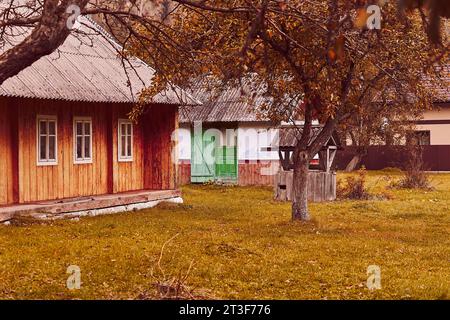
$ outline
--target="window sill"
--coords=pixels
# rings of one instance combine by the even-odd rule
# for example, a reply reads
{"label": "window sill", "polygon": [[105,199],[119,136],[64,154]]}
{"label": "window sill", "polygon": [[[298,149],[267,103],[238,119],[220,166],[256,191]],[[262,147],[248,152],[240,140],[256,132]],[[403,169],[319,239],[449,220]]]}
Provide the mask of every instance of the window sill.
{"label": "window sill", "polygon": [[39,162],[38,161],[37,166],[40,167],[55,166],[59,165],[58,164],[57,162]]}
{"label": "window sill", "polygon": [[93,160],[89,160],[81,161],[77,160],[73,162],[75,163],[73,164],[78,165],[93,164]]}

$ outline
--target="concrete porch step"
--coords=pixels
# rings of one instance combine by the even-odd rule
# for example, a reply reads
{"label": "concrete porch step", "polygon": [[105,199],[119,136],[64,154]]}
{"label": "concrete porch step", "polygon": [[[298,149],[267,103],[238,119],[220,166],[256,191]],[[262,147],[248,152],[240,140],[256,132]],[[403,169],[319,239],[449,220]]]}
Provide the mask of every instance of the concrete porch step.
{"label": "concrete porch step", "polygon": [[14,205],[0,207],[0,222],[4,222],[20,216],[26,216],[39,218],[54,217],[65,214],[70,217],[77,216],[77,213],[87,213],[88,211],[119,207],[126,209],[127,206],[155,202],[167,201],[175,199],[181,199],[181,190],[143,190],[139,191],[79,198],[74,198]]}

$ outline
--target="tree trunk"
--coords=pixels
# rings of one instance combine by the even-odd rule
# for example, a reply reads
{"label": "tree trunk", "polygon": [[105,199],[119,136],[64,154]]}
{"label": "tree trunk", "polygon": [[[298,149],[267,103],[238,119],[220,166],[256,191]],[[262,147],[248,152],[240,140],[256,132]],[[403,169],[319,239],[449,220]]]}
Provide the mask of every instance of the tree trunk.
{"label": "tree trunk", "polygon": [[[71,31],[68,27],[68,23],[71,13],[66,12],[68,0],[63,2],[56,0],[48,0],[44,2],[41,16],[38,24],[34,26],[30,34],[21,42],[0,54],[0,86],[7,79],[16,75],[21,71],[30,66],[42,57],[50,54],[56,50],[66,39],[69,35]],[[78,6],[82,10],[86,7],[88,0],[73,0],[71,4]],[[30,12],[36,9],[33,4],[25,5],[21,6],[27,8]]]}
{"label": "tree trunk", "polygon": [[356,170],[359,166],[362,160],[362,155],[358,153],[359,154],[354,155],[354,156],[352,159],[348,164],[345,170],[347,172],[352,172]]}
{"label": "tree trunk", "polygon": [[366,156],[368,152],[367,148],[362,147],[358,147],[354,156],[347,166],[345,170],[347,172],[352,172],[359,168],[364,157],[365,156]]}
{"label": "tree trunk", "polygon": [[308,207],[308,185],[309,163],[309,157],[307,151],[301,151],[298,158],[298,163],[294,163],[293,188],[292,220],[310,221],[310,217]]}

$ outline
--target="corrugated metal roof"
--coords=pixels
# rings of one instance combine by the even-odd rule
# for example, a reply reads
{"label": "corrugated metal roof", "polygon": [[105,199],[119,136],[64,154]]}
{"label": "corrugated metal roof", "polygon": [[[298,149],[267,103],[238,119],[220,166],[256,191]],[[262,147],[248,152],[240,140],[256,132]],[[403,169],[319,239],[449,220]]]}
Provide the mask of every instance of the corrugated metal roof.
{"label": "corrugated metal roof", "polygon": [[[139,94],[143,89],[150,86],[155,70],[137,58],[129,59],[132,66],[126,66],[127,73],[114,47],[121,49],[99,26],[86,17],[80,17],[81,24],[79,28],[80,33],[70,35],[63,44],[53,53],[40,59],[17,75],[6,80],[0,87],[0,95],[4,96],[75,101],[98,102],[131,103],[136,102]],[[173,86],[153,97],[152,103],[176,104],[200,104],[193,97],[178,87]],[[21,41],[29,31],[22,28],[16,28],[16,32],[22,35],[12,38],[14,42]],[[90,28],[96,29],[95,34]],[[130,87],[128,83],[128,76],[130,81]]]}
{"label": "corrugated metal roof", "polygon": [[209,122],[243,122],[270,121],[260,112],[259,107],[270,100],[264,95],[265,91],[264,85],[256,86],[248,81],[240,85],[228,85],[220,90],[215,87],[211,87],[202,82],[187,91],[203,104],[201,106],[183,107],[180,111],[180,122],[184,123],[188,123],[196,121]]}
{"label": "corrugated metal roof", "polygon": [[[259,106],[271,100],[264,96],[265,90],[264,86],[254,87],[256,86],[251,84],[251,80],[247,79],[242,85],[233,86],[229,85],[218,91],[216,88],[210,90],[204,82],[200,82],[188,91],[197,99],[202,102],[202,106],[184,107],[180,110],[180,122],[185,123],[189,123],[194,121],[211,122],[244,122],[269,121],[269,119],[260,113]],[[433,81],[433,85],[430,81],[425,80],[425,85],[428,85],[434,92],[434,99],[436,103],[443,102],[450,102],[450,64],[444,64],[444,66],[438,69],[438,81]],[[253,100],[248,98],[253,96]]]}

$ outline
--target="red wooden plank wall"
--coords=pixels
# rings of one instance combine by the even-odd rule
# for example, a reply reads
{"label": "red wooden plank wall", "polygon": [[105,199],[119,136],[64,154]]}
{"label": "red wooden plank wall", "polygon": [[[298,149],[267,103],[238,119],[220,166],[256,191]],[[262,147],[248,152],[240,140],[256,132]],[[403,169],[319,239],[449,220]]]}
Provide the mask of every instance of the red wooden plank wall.
{"label": "red wooden plank wall", "polygon": [[7,100],[0,100],[0,205],[4,205],[14,203],[14,183],[15,179],[14,174],[14,164],[15,158],[12,138],[13,132],[12,122],[10,120],[11,113],[12,109],[8,107]]}
{"label": "red wooden plank wall", "polygon": [[[174,144],[171,140],[171,133],[175,130],[178,113],[176,106],[154,106],[134,127],[133,162],[118,162],[117,127],[119,118],[126,118],[131,106],[123,104],[87,103],[12,98],[6,99],[0,98],[0,205],[87,196],[146,189],[155,190],[177,189],[176,167],[171,158],[171,152]],[[57,115],[57,124],[58,164],[53,166],[37,166],[37,115]],[[89,164],[74,164],[73,147],[73,117],[91,117],[93,132],[93,162]]]}
{"label": "red wooden plank wall", "polygon": [[[239,161],[239,169],[238,184],[242,186],[273,186],[274,184],[275,175],[278,171],[279,165],[279,161],[263,161],[257,162],[255,161],[251,162]],[[180,185],[191,184],[191,166],[189,160],[183,160],[179,161],[178,168],[178,182]],[[263,173],[269,173],[266,175]]]}
{"label": "red wooden plank wall", "polygon": [[145,169],[144,182],[145,189],[156,190],[172,190],[178,187],[177,179],[176,155],[171,154],[176,151],[174,147],[176,142],[172,140],[172,137],[176,138],[175,131],[178,127],[178,111],[176,107],[167,105],[168,106],[154,106],[140,119],[144,132],[145,141],[144,148],[144,165]]}
{"label": "red wooden plank wall", "polygon": [[130,106],[124,105],[113,105],[112,118],[112,128],[113,136],[112,134],[113,176],[113,193],[117,193],[129,191],[135,191],[144,189],[144,163],[143,148],[144,142],[142,124],[138,122],[138,125],[133,125],[133,161],[129,162],[118,162],[118,123],[119,119],[128,119],[128,114],[130,111]]}
{"label": "red wooden plank wall", "polygon": [[279,161],[239,161],[239,174],[238,178],[240,186],[273,186],[275,174],[278,172]]}
{"label": "red wooden plank wall", "polygon": [[[105,194],[107,193],[107,153],[105,111],[107,106],[99,104],[81,104],[65,102],[58,102],[38,101],[22,99],[19,111],[19,198],[21,203],[45,200]],[[36,119],[37,115],[57,115],[57,149],[58,165],[50,166],[37,166],[37,123]],[[73,116],[91,117],[93,130],[93,162],[89,164],[74,164],[73,147]]]}
{"label": "red wooden plank wall", "polygon": [[186,185],[191,183],[191,165],[189,160],[180,160],[178,166],[178,181],[179,185]]}

